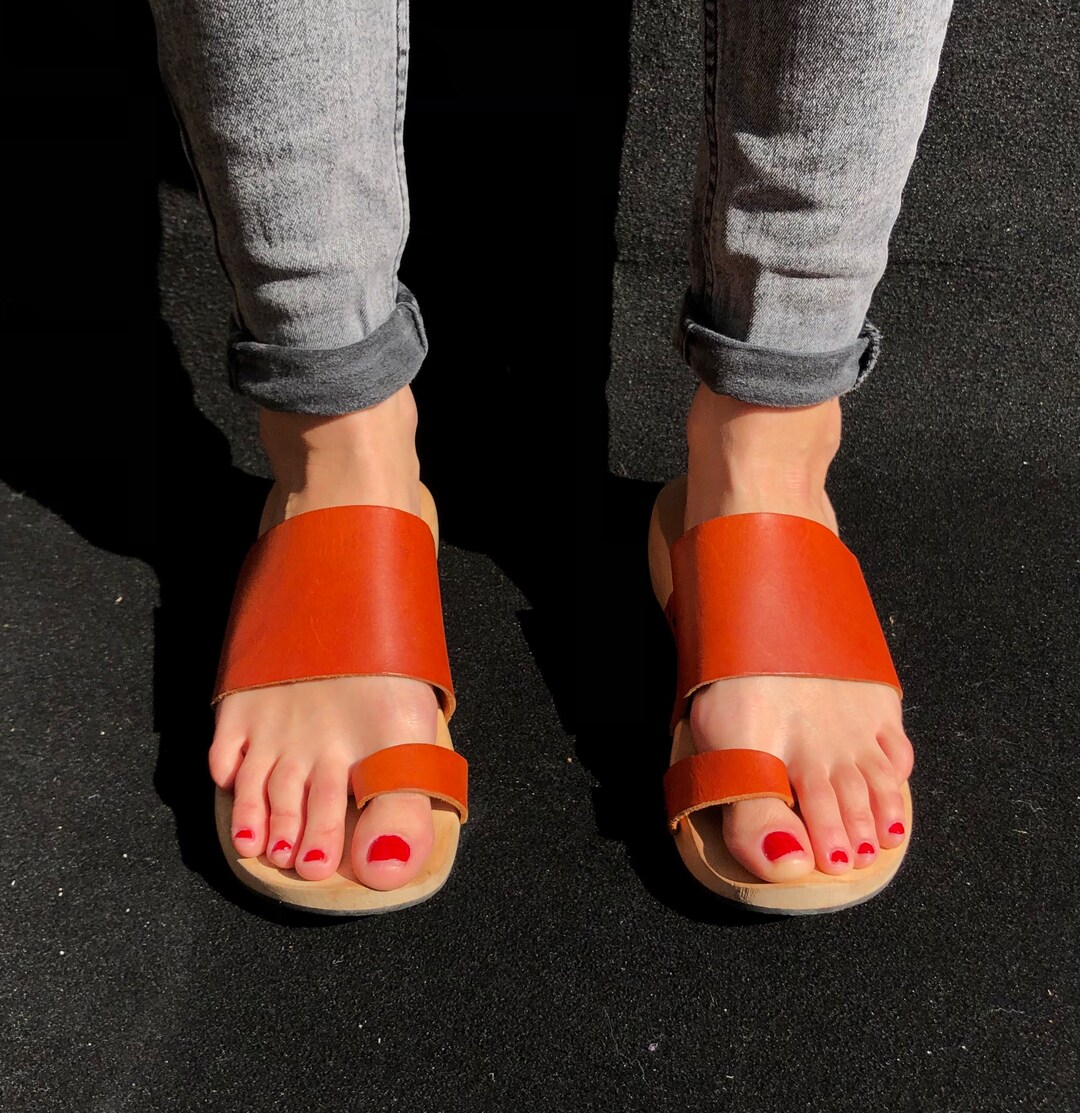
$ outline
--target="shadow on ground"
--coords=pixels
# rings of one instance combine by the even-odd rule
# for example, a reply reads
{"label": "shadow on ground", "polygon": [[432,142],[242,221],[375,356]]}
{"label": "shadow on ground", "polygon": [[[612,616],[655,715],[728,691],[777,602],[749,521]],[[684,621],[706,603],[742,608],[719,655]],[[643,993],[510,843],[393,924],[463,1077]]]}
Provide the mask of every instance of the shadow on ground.
{"label": "shadow on ground", "polygon": [[[727,913],[687,882],[663,825],[661,777],[667,762],[667,712],[673,668],[667,632],[648,586],[643,537],[656,487],[610,474],[607,456],[614,225],[628,93],[630,3],[620,3],[594,46],[589,89],[573,111],[512,96],[463,103],[441,96],[438,17],[420,7],[414,20],[414,61],[406,130],[413,221],[401,274],[422,303],[432,351],[415,386],[422,415],[420,453],[448,543],[489,556],[527,602],[516,614],[565,732],[578,735],[577,755],[598,782],[593,795],[599,832],[627,844],[634,867],[658,900],[710,920]],[[211,792],[204,755],[213,725],[208,703],[235,575],[255,531],[268,484],[233,465],[228,439],[195,405],[193,388],[160,310],[158,276],[162,239],[157,194],[160,181],[195,190],[157,74],[150,14],[129,15],[136,54],[133,128],[157,143],[129,150],[118,132],[115,155],[132,159],[126,200],[104,192],[100,201],[135,232],[127,259],[111,258],[109,221],[86,251],[102,258],[101,284],[131,291],[133,312],[117,313],[107,343],[116,363],[107,389],[82,377],[72,381],[64,451],[39,446],[4,463],[2,479],[54,511],[96,547],[147,562],[157,575],[161,599],[154,618],[154,708],[160,742],[155,787],[174,814],[185,863],[236,896],[206,818]],[[50,404],[48,383],[28,384],[27,410]],[[73,132],[83,123],[75,104],[65,108]],[[101,316],[103,303],[84,307],[85,322]],[[45,209],[59,198],[27,198]]]}

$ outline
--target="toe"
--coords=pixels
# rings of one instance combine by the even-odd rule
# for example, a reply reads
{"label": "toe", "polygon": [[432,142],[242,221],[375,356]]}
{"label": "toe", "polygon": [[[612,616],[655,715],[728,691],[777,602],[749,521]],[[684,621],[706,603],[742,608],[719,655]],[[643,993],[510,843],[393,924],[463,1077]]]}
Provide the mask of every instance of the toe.
{"label": "toe", "polygon": [[874,861],[878,851],[877,830],[866,781],[862,773],[854,763],[845,762],[833,770],[831,779],[850,844],[854,849],[854,868],[864,868]]}
{"label": "toe", "polygon": [[231,824],[232,838],[237,851],[243,857],[253,857],[262,854],[266,845],[268,818],[266,786],[270,770],[267,765],[252,758],[246,758],[241,764],[236,774],[233,786],[234,796]]}
{"label": "toe", "polygon": [[342,763],[326,762],[314,768],[310,779],[303,830],[295,855],[295,870],[306,880],[321,880],[333,874],[339,866],[344,846],[344,825],[346,809],[348,805],[348,766]]}
{"label": "toe", "polygon": [[878,742],[882,751],[893,767],[896,775],[901,783],[905,781],[910,777],[914,763],[914,750],[912,744],[900,726],[880,732],[878,736]]}
{"label": "toe", "polygon": [[210,772],[214,783],[226,791],[233,786],[236,775],[244,759],[245,740],[242,734],[218,727],[208,754]]}
{"label": "toe", "polygon": [[833,875],[845,873],[852,868],[854,854],[834,788],[823,769],[795,779],[794,786],[802,819],[809,836],[818,869],[822,872]]}
{"label": "toe", "polygon": [[906,833],[904,804],[896,771],[892,763],[882,756],[880,760],[872,757],[860,763],[860,769],[865,781],[874,818],[879,845],[888,848],[899,846],[904,840]]}
{"label": "toe", "polygon": [[782,801],[774,799],[746,800],[726,807],[724,815],[724,836],[726,845],[733,856],[751,872],[767,881],[787,881],[801,876],[812,870],[814,862],[810,838],[802,822]]}
{"label": "toe", "polygon": [[272,863],[280,868],[290,868],[294,865],[300,836],[303,826],[303,813],[308,777],[310,770],[307,765],[287,759],[278,760],[270,776],[267,787],[270,810],[267,845],[267,856]]}
{"label": "toe", "polygon": [[356,825],[351,852],[354,872],[361,882],[373,889],[388,890],[399,888],[417,876],[430,854],[434,843],[434,832],[430,799],[420,793],[388,793],[372,800],[365,808]]}

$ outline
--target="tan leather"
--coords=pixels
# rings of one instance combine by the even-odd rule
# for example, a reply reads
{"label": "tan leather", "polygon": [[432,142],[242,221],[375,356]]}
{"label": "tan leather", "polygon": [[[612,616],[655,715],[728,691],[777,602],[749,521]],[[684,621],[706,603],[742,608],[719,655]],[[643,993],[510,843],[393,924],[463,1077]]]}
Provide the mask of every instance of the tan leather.
{"label": "tan leather", "polygon": [[673,763],[664,775],[664,791],[669,827],[674,832],[686,816],[702,808],[756,798],[779,798],[791,807],[794,801],[784,762],[779,758],[763,751],[737,748],[696,753]]}
{"label": "tan leather", "polygon": [[404,744],[384,748],[370,755],[354,768],[351,781],[357,807],[361,809],[377,795],[395,792],[420,792],[456,808],[462,824],[468,820],[467,782],[467,762],[461,755],[452,750],[426,744]]}
{"label": "tan leather", "polygon": [[434,686],[447,720],[456,706],[444,637],[434,538],[430,526],[422,518],[393,508],[366,505],[325,508],[298,515],[268,530],[251,548],[239,576],[221,656],[213,703],[236,691],[298,681],[353,675],[392,675],[422,680]]}
{"label": "tan leather", "polygon": [[685,716],[689,697],[700,687],[719,679],[756,675],[779,675],[833,678],[884,683],[902,694],[887,645],[856,558],[827,527],[805,518],[785,514],[751,513],[711,519],[684,533],[670,548],[673,591],[666,609],[678,646],[678,689],[671,729]]}

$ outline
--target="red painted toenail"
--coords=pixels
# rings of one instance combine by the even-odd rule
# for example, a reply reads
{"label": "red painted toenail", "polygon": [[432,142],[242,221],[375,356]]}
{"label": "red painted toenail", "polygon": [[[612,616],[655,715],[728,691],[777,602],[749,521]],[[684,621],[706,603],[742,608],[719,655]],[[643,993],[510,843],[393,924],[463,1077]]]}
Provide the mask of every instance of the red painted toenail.
{"label": "red painted toenail", "polygon": [[896,822],[889,827],[889,833],[897,835],[903,835],[905,832],[905,828],[903,824],[899,822]]}
{"label": "red painted toenail", "polygon": [[847,853],[843,850],[837,849],[832,852],[830,856],[830,861],[836,863],[847,863],[849,860]]}
{"label": "red painted toenail", "polygon": [[375,839],[368,850],[368,862],[379,861],[396,860],[407,862],[412,854],[408,843],[400,837],[395,835],[383,835]]}
{"label": "red painted toenail", "polygon": [[272,853],[287,852],[291,850],[291,844],[282,838],[272,847]]}
{"label": "red painted toenail", "polygon": [[772,861],[790,853],[803,851],[803,847],[794,836],[787,832],[772,832],[763,839],[763,851],[767,859]]}
{"label": "red painted toenail", "polygon": [[875,850],[872,844],[868,842],[862,842],[857,849],[857,853],[861,855],[870,855],[874,854]]}
{"label": "red painted toenail", "polygon": [[234,836],[237,839],[250,840],[254,838],[253,829],[245,828],[236,832]]}
{"label": "red painted toenail", "polygon": [[308,851],[303,858],[303,862],[315,862],[324,861],[326,858],[326,854],[320,849],[314,849]]}

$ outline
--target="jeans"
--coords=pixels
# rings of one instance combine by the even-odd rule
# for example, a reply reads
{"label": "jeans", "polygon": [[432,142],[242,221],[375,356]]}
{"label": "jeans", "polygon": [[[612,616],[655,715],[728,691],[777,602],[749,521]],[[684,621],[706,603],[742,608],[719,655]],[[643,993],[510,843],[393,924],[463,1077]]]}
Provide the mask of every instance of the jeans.
{"label": "jeans", "polygon": [[690,241],[690,286],[679,313],[675,345],[701,380],[714,391],[754,404],[786,407],[820,403],[854,388],[871,372],[880,351],[880,333],[864,316],[885,266],[889,238],[925,121],[952,0],[704,0],[704,102]]}
{"label": "jeans", "polygon": [[[413,380],[428,348],[419,306],[396,276],[410,221],[402,142],[408,51],[408,0],[150,0],[157,28],[160,68],[234,296],[226,359],[233,388],[269,409],[329,415],[373,406]],[[690,283],[677,321],[676,344],[695,374],[712,389],[760,405],[805,406],[839,395],[861,382],[877,360],[880,335],[864,315],[886,264],[888,241],[925,119],[952,0],[704,0],[704,106],[690,241]]]}
{"label": "jeans", "polygon": [[415,378],[428,347],[417,301],[396,277],[410,222],[402,140],[408,57],[408,0],[150,0],[157,31],[159,65],[214,234],[217,252],[235,294],[226,355],[232,387],[268,409],[326,415],[350,412],[383,401]]}

